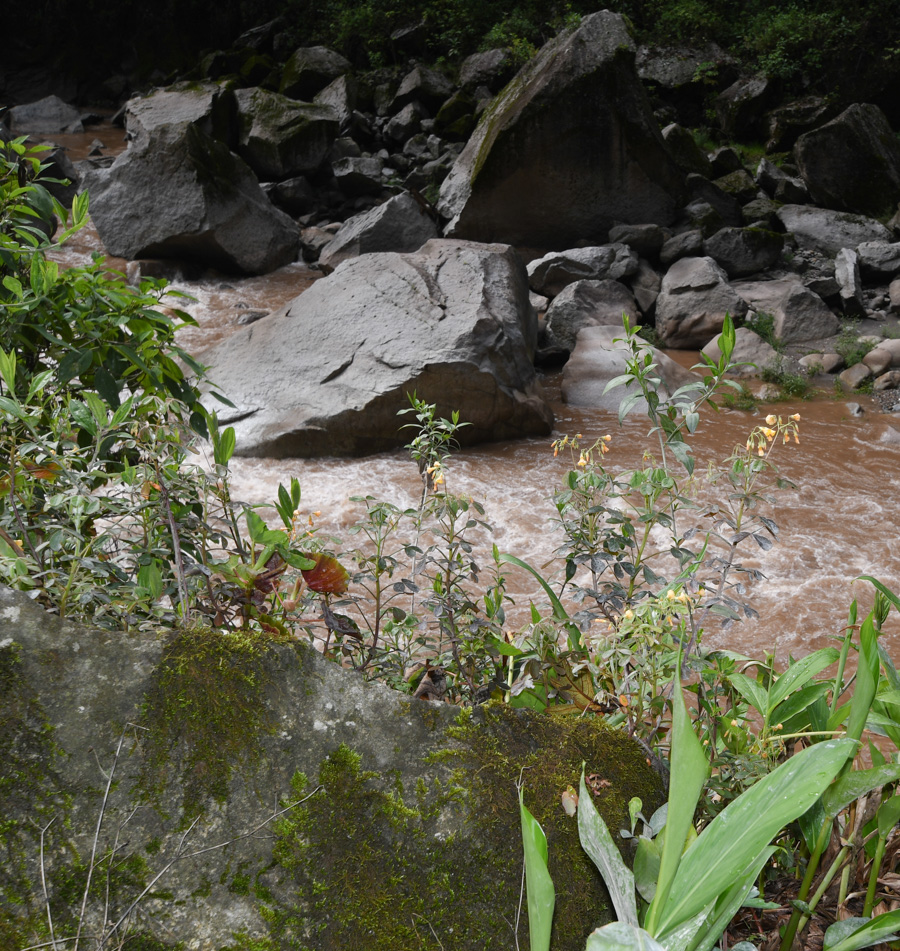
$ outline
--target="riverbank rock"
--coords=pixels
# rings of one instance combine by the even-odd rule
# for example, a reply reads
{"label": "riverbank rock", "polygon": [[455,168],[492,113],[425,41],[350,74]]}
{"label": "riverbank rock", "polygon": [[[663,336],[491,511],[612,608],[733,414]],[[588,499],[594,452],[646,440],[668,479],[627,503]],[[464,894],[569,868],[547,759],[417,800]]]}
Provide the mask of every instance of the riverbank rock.
{"label": "riverbank rock", "polygon": [[[581,329],[575,349],[564,370],[562,384],[563,401],[571,405],[594,408],[618,415],[620,403],[626,398],[639,391],[636,384],[618,387],[604,392],[608,382],[626,372],[626,362],[632,353],[624,341],[624,332],[621,323],[617,326],[586,326]],[[650,354],[657,367],[655,373],[661,378],[660,397],[666,398],[681,386],[699,379],[697,375],[685,369],[661,351],[646,344],[641,348]],[[633,412],[646,412],[646,401],[640,397]]]}
{"label": "riverbank rock", "polygon": [[891,232],[877,220],[860,215],[803,205],[784,205],[777,210],[777,216],[784,230],[793,235],[799,248],[816,250],[832,256],[837,254],[844,247],[855,248],[863,242],[892,242]]}
{"label": "riverbank rock", "polygon": [[323,163],[339,130],[338,117],[329,106],[300,102],[258,87],[239,90],[235,93],[238,121],[238,138],[236,150],[260,179],[278,181],[315,172]]}
{"label": "riverbank rock", "polygon": [[555,297],[546,313],[547,328],[551,336],[552,343],[571,351],[575,348],[576,340],[583,328],[595,325],[615,326],[621,330],[623,315],[627,315],[633,327],[638,323],[638,310],[634,297],[628,288],[614,280],[582,280],[569,285]]}
{"label": "riverbank rock", "polygon": [[37,101],[13,107],[7,115],[11,131],[16,135],[31,134],[82,133],[83,129],[79,111],[54,94]]}
{"label": "riverbank rock", "polygon": [[[745,327],[736,328],[734,346],[731,357],[732,366],[729,376],[744,377],[758,376],[766,368],[777,365],[781,358],[775,348],[750,329]],[[703,348],[703,353],[715,362],[721,359],[720,333]]]}
{"label": "riverbank rock", "polygon": [[585,17],[576,31],[562,34],[545,46],[492,102],[441,188],[439,211],[451,220],[444,234],[467,238],[555,248],[571,246],[579,240],[602,241],[615,223],[671,223],[685,196],[683,175],[666,148],[635,70],[635,46],[621,15],[603,11]]}
{"label": "riverbank rock", "polygon": [[537,319],[530,307],[526,274],[517,253],[507,246],[439,239],[427,242],[416,254],[369,254],[343,262],[332,275],[316,283],[282,311],[240,331],[200,357],[237,409],[219,412],[221,422],[235,425],[238,455],[275,457],[366,454],[402,445],[409,438],[400,431],[397,412],[408,405],[407,392],[437,404],[439,414],[448,417],[455,409],[469,425],[460,431],[460,440],[470,443],[549,433],[553,416],[538,386],[532,363],[537,341]]}
{"label": "riverbank rock", "polygon": [[786,344],[820,339],[836,335],[840,330],[840,322],[818,295],[805,286],[798,277],[790,276],[776,280],[734,283],[733,289],[754,311],[771,315],[774,319],[773,333],[776,338]]}
{"label": "riverbank rock", "polygon": [[900,146],[883,112],[872,103],[853,104],[834,119],[817,129],[799,136],[794,148],[795,161],[814,201],[829,208],[877,216],[893,209],[900,198]]}
{"label": "riverbank rock", "polygon": [[91,217],[109,254],[125,258],[158,257],[189,260],[227,272],[262,274],[294,261],[299,247],[299,232],[293,221],[270,203],[249,167],[221,143],[190,122],[159,126],[137,138],[109,169],[90,172],[82,183],[91,195]]}
{"label": "riverbank rock", "polygon": [[362,214],[349,219],[342,225],[332,240],[320,253],[319,262],[323,268],[332,270],[344,260],[364,254],[387,251],[406,252],[416,251],[427,241],[438,236],[437,226],[407,191]]}
{"label": "riverbank rock", "polygon": [[722,328],[727,313],[734,319],[742,318],[748,309],[746,302],[729,286],[726,272],[710,257],[685,257],[676,261],[662,280],[661,290],[656,303],[656,329],[661,343],[666,347],[677,349],[698,349],[706,345]]}
{"label": "riverbank rock", "polygon": [[152,92],[147,95],[135,97],[128,101],[125,108],[124,119],[127,132],[134,139],[151,135],[163,128],[180,124],[195,125],[200,131],[232,148],[236,141],[236,104],[233,89],[228,84],[211,82],[198,83],[188,82],[179,82]]}
{"label": "riverbank rock", "polygon": [[548,254],[529,263],[527,267],[529,286],[537,294],[553,297],[573,282],[583,280],[615,280],[630,277],[639,271],[639,256],[626,244],[611,244],[596,247],[577,248]]}
{"label": "riverbank rock", "polygon": [[[415,948],[420,913],[460,951],[504,951],[527,934],[514,935],[521,876],[521,837],[516,781],[522,766],[529,766],[524,799],[554,842],[550,871],[570,885],[558,893],[553,946],[578,951],[595,925],[612,917],[609,901],[592,864],[578,843],[577,823],[559,807],[560,794],[581,776],[582,763],[605,778],[595,802],[612,830],[628,825],[628,799],[637,794],[651,811],[662,802],[661,785],[636,744],[598,719],[560,718],[496,705],[472,710],[410,698],[326,660],[303,641],[203,629],[138,633],[92,629],[48,615],[26,596],[0,585],[0,677],[4,782],[0,788],[6,861],[0,869],[2,934],[12,949],[40,942],[46,917],[41,896],[40,829],[55,819],[43,838],[43,860],[58,933],[73,934],[107,775],[113,780],[97,843],[100,856],[117,844],[107,919],[115,922],[151,878],[182,851],[195,854],[174,863],[140,903],[130,924],[134,943],[208,951],[250,942],[278,946],[287,933],[313,951],[364,947],[372,931],[395,948]],[[85,924],[90,931],[101,926],[107,869],[102,863],[95,872],[104,886],[91,894]]]}

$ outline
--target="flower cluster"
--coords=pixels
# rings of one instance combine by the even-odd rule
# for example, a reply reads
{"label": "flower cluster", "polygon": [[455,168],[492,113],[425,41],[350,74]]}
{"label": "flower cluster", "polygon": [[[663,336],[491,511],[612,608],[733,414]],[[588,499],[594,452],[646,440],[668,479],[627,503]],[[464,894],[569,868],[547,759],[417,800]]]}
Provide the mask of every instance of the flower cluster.
{"label": "flower cluster", "polygon": [[765,426],[759,426],[752,431],[747,439],[746,446],[747,451],[751,453],[755,451],[758,457],[766,457],[780,435],[784,444],[788,443],[792,436],[795,443],[799,444],[799,426],[800,414],[794,414],[787,418],[770,414],[765,419]]}
{"label": "flower cluster", "polygon": [[595,440],[590,446],[582,448],[581,441],[583,437],[580,432],[571,437],[566,435],[550,444],[555,458],[562,449],[569,448],[573,455],[578,452],[578,458],[575,465],[580,468],[585,468],[594,464],[594,457],[597,453],[601,456],[609,452],[609,444],[612,438],[609,434],[604,435]]}

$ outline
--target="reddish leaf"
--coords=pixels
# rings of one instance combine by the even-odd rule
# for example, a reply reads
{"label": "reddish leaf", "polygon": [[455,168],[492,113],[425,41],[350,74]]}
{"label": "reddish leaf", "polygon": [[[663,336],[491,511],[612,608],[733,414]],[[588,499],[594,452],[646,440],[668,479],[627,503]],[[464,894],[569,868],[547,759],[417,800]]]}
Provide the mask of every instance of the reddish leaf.
{"label": "reddish leaf", "polygon": [[342,594],[347,590],[349,579],[348,571],[331,555],[319,553],[306,555],[317,563],[315,567],[301,572],[308,587],[317,593],[330,594]]}

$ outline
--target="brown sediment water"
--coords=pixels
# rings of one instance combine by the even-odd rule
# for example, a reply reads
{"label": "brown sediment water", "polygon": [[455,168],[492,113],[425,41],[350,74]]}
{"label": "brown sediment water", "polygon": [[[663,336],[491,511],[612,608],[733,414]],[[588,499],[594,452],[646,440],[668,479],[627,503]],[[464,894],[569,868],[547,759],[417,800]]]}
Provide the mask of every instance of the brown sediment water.
{"label": "brown sediment water", "polygon": [[[842,630],[850,601],[857,597],[864,612],[872,603],[872,587],[853,579],[871,574],[900,594],[900,524],[897,500],[900,488],[900,416],[886,415],[867,397],[853,397],[865,410],[862,416],[852,416],[845,401],[824,395],[813,400],[761,405],[754,414],[729,409],[705,413],[693,441],[699,478],[709,461],[723,461],[768,414],[800,414],[800,443],[775,447],[773,458],[782,475],[796,484],[796,490],[782,489],[761,511],[775,520],[780,529],[777,543],[766,553],[749,541],[742,547],[740,561],[763,572],[767,579],[749,584],[747,598],[760,615],[721,631],[715,624],[705,632],[705,644],[755,654],[773,649],[782,661],[826,645]],[[640,467],[644,451],[655,448],[646,417],[630,416],[620,428],[615,415],[567,406],[558,399],[558,379],[546,382],[557,418],[554,436],[468,448],[453,456],[447,479],[448,490],[480,500],[495,531],[483,534],[476,560],[486,569],[492,543],[553,575],[562,562],[548,564],[561,540],[551,499],[572,460],[554,457],[549,442],[558,435],[581,432],[587,440],[609,432],[613,438],[606,464],[614,470]],[[297,476],[303,489],[303,511],[322,513],[315,521],[320,532],[336,536],[349,549],[356,543],[347,531],[361,516],[364,507],[349,498],[369,495],[406,507],[416,505],[421,488],[417,469],[402,450],[359,459],[277,460],[237,458],[232,463],[235,497],[252,504],[272,502],[279,484]],[[196,298],[196,303],[170,301],[194,315],[199,326],[181,331],[179,341],[196,354],[236,329],[240,317],[252,311],[275,311],[309,286],[318,275],[303,264],[294,264],[262,277],[236,278],[210,274],[191,280],[176,278],[172,286]],[[95,230],[89,226],[58,254],[64,265],[83,261],[102,246]],[[512,568],[509,579],[520,608],[539,595],[526,573]],[[900,665],[900,626],[892,620],[884,643]],[[110,265],[124,271],[127,262],[110,260]],[[83,138],[101,137],[91,128]]]}

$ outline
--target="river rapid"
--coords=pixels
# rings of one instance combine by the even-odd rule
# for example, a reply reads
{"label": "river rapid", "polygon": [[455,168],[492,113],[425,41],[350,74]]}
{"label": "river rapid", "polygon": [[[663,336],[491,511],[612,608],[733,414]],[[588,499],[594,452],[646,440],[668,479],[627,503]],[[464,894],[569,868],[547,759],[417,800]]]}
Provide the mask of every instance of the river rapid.
{"label": "river rapid", "polygon": [[[844,625],[849,603],[856,596],[863,610],[872,603],[872,586],[853,580],[863,574],[873,575],[900,594],[900,541],[897,511],[900,416],[884,415],[872,399],[858,397],[864,415],[853,417],[845,402],[824,393],[813,400],[763,405],[754,413],[732,410],[706,411],[693,442],[699,476],[709,462],[725,459],[768,414],[800,414],[800,443],[776,446],[772,457],[782,475],[796,484],[796,490],[778,491],[775,503],[761,510],[777,522],[780,537],[769,552],[743,547],[740,560],[767,576],[750,586],[749,600],[760,616],[721,630],[715,625],[705,632],[705,644],[753,654],[774,650],[782,661],[828,644]],[[485,568],[492,544],[537,566],[546,565],[561,540],[551,500],[572,460],[554,457],[550,444],[558,435],[580,433],[588,440],[609,432],[613,436],[605,463],[614,470],[640,467],[644,451],[654,447],[646,417],[630,416],[621,428],[613,415],[570,407],[560,401],[558,376],[544,380],[557,417],[554,436],[482,446],[461,451],[452,458],[446,483],[449,490],[481,501],[494,532],[484,533],[478,561]],[[235,496],[253,505],[273,501],[279,483],[298,477],[303,491],[303,511],[316,514],[317,528],[352,548],[356,541],[347,534],[363,510],[351,497],[371,495],[404,507],[416,505],[422,486],[416,468],[402,450],[359,459],[277,460],[235,458],[232,464]],[[299,262],[262,277],[238,278],[207,274],[186,277],[172,270],[172,286],[196,298],[194,303],[179,302],[199,323],[180,332],[179,343],[195,355],[237,329],[239,320],[255,311],[273,312],[304,291],[319,275]],[[84,156],[91,139],[101,139],[110,155],[122,149],[122,131],[105,125],[82,136],[62,136],[74,161]],[[86,227],[57,256],[64,265],[84,262],[103,246],[92,226]],[[525,573],[512,570],[509,584],[521,609],[538,596]],[[110,258],[110,266],[126,272],[127,262]],[[690,366],[695,354],[671,354]],[[900,641],[888,649],[900,664]],[[900,632],[900,626],[892,619],[890,631]]]}

